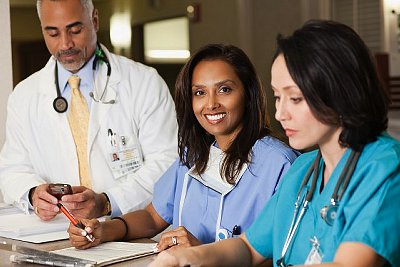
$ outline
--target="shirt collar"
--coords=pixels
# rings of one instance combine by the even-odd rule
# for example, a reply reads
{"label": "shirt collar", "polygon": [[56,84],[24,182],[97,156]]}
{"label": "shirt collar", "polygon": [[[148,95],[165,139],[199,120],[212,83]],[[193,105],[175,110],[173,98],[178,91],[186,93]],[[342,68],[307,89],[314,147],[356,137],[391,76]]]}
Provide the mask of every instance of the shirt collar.
{"label": "shirt collar", "polygon": [[[95,56],[94,54],[89,60],[75,75],[79,76],[81,79],[81,83],[90,84],[92,83],[93,79],[93,72],[92,67]],[[61,93],[62,95],[66,91],[69,86],[67,86],[69,77],[74,74],[64,68],[57,60],[56,62],[58,69],[58,76],[59,84],[61,89]]]}

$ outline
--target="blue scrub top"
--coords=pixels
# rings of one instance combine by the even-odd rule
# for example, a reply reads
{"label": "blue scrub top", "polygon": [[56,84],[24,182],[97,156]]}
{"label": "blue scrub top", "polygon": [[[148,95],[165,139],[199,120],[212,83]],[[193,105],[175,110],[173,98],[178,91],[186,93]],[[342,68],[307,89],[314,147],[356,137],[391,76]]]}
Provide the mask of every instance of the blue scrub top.
{"label": "blue scrub top", "polygon": [[[319,190],[322,180],[322,175],[319,176],[315,193],[290,245],[285,258],[285,263],[295,265],[304,263],[312,247],[310,240],[314,236],[318,239],[324,262],[332,262],[339,244],[346,242],[358,242],[367,245],[384,258],[393,266],[400,266],[400,213],[397,208],[400,201],[400,143],[385,133],[375,141],[366,145],[360,157],[354,173],[339,205],[336,219],[333,226],[329,226],[320,216],[320,209],[330,204],[330,199],[334,188],[351,150],[347,150],[336,167],[329,180],[321,192]],[[260,215],[245,234],[252,247],[266,258],[273,258],[275,264],[280,257],[293,215],[297,192],[306,172],[318,153],[314,151],[302,155],[298,158],[283,180],[280,188],[262,211]]]}
{"label": "blue scrub top", "polygon": [[[240,226],[242,231],[248,228],[275,191],[278,183],[297,157],[298,153],[273,137],[265,137],[256,142],[253,148],[253,154],[251,162],[235,188],[225,196],[220,227],[232,232],[234,225]],[[215,241],[216,225],[221,197],[221,194],[205,186],[193,178],[189,177],[187,193],[182,212],[182,225],[203,243],[210,243]],[[157,212],[167,223],[172,224],[174,228],[179,226],[179,205],[184,177],[188,170],[178,159],[166,172],[155,185],[152,204]]]}

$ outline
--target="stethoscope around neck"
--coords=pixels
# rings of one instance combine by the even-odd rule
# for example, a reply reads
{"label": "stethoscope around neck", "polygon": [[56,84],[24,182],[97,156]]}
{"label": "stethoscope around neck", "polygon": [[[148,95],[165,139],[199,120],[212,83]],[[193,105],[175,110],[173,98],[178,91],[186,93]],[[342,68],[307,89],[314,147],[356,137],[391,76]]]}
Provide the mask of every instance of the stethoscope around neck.
{"label": "stethoscope around neck", "polygon": [[[97,63],[100,61],[104,62],[107,66],[107,78],[106,83],[100,98],[96,98],[92,90],[88,95],[96,102],[104,104],[114,104],[115,100],[113,99],[108,101],[104,101],[104,97],[107,90],[109,80],[111,73],[111,66],[108,59],[98,43],[97,48],[95,52],[95,57],[93,61],[92,69],[93,73],[93,78],[95,91],[97,91],[96,88],[97,88],[94,76],[96,69]],[[68,103],[66,99],[61,95],[61,91],[59,86],[58,75],[58,66],[56,61],[55,68],[55,83],[56,87],[57,95],[53,102],[53,108],[59,113],[64,113],[68,108]]]}
{"label": "stethoscope around neck", "polygon": [[[314,194],[319,173],[319,168],[321,156],[321,152],[319,151],[315,160],[308,170],[304,178],[297,194],[294,212],[290,227],[281,253],[281,257],[277,260],[276,264],[280,267],[290,266],[285,264],[284,258],[291,243],[298,227],[308,207],[309,202],[312,200]],[[359,151],[352,150],[350,155],[342,171],[331,196],[331,201],[330,205],[325,206],[321,209],[320,214],[323,220],[330,226],[332,226],[335,220],[340,201],[343,196],[345,191],[348,186],[351,177],[357,164],[359,158],[361,154],[362,149]],[[313,176],[310,188],[305,195],[302,195],[303,190],[310,180],[311,173]],[[299,211],[300,206],[302,206],[300,212]]]}
{"label": "stethoscope around neck", "polygon": [[195,165],[186,172],[183,180],[182,187],[181,195],[179,204],[178,225],[182,225],[183,208],[186,197],[188,191],[189,185],[190,180],[194,179],[205,186],[221,194],[220,199],[217,218],[215,226],[215,240],[217,241],[228,238],[230,236],[234,237],[241,233],[240,225],[234,225],[231,231],[220,226],[221,225],[223,209],[224,204],[226,195],[230,193],[238,184],[247,169],[247,164],[244,164],[238,175],[235,180],[235,185],[228,185],[220,187],[208,180],[204,177],[208,175],[214,176],[212,173],[207,174],[210,169],[217,168],[216,172],[218,176],[218,181],[223,181],[222,177],[220,177],[219,168],[222,164],[223,156],[220,149],[215,147],[215,143],[213,143],[210,148],[210,152],[206,171],[202,175],[198,174],[195,170]]}

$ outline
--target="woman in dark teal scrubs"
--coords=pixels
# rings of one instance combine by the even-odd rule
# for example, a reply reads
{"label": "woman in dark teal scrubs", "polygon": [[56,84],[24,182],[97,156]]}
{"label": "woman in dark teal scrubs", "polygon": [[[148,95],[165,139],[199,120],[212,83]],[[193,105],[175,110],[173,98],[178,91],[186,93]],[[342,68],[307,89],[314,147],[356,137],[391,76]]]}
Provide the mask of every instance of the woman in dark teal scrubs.
{"label": "woman in dark teal scrubs", "polygon": [[311,21],[288,37],[279,36],[277,42],[278,46],[272,66],[271,83],[275,98],[276,110],[275,118],[280,122],[293,148],[300,150],[316,146],[317,150],[301,155],[287,173],[278,191],[271,199],[251,227],[238,238],[198,247],[161,253],[151,266],[254,266],[268,260],[271,266],[283,266],[300,265],[352,267],[400,266],[400,213],[397,209],[400,198],[400,143],[386,133],[389,100],[379,81],[372,58],[366,46],[358,35],[349,26],[329,21]]}

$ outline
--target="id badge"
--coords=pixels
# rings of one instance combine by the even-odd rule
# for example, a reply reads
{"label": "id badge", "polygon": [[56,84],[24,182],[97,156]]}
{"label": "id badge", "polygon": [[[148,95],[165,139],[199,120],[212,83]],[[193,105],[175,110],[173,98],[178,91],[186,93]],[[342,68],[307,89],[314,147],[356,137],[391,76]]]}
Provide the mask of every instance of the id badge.
{"label": "id badge", "polygon": [[321,251],[319,242],[317,238],[317,237],[314,236],[310,241],[312,245],[312,247],[310,251],[304,264],[304,265],[308,265],[321,264],[323,256]]}
{"label": "id badge", "polygon": [[109,165],[112,171],[114,179],[117,179],[128,174],[134,173],[136,171],[143,165],[143,161],[141,151],[138,144],[132,143],[134,142],[129,142],[129,138],[125,136],[119,136],[115,133],[113,133],[111,141],[111,149],[108,155],[108,159]]}

